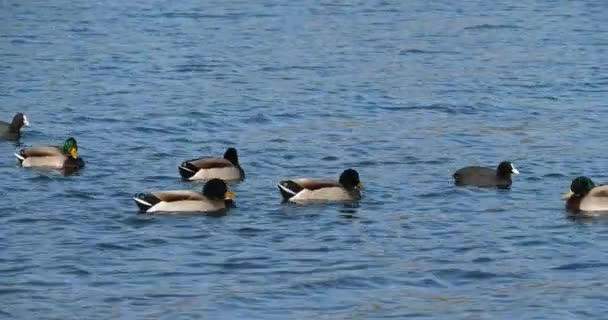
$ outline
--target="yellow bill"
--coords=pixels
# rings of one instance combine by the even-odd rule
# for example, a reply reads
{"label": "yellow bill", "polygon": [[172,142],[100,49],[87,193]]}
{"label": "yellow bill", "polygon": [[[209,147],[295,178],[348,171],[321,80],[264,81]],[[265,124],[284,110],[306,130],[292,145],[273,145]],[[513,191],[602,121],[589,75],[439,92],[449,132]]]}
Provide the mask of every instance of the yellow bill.
{"label": "yellow bill", "polygon": [[561,197],[561,199],[568,199],[573,195],[575,194],[570,190],[568,192],[564,193]]}
{"label": "yellow bill", "polygon": [[79,158],[78,157],[77,149],[76,148],[72,148],[70,151],[71,156],[75,159]]}
{"label": "yellow bill", "polygon": [[362,182],[360,182],[355,186],[359,189],[363,189],[364,187],[364,186]]}
{"label": "yellow bill", "polygon": [[225,198],[231,199],[235,199],[236,198],[236,194],[231,191],[227,191],[225,194]]}

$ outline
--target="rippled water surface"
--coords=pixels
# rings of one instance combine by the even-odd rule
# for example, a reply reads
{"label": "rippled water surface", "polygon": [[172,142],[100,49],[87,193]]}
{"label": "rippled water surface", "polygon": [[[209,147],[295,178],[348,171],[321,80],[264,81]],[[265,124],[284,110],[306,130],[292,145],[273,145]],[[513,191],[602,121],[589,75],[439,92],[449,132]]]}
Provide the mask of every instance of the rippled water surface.
{"label": "rippled water surface", "polygon": [[[600,218],[580,220],[567,217],[559,198],[575,175],[586,174],[598,182],[608,181],[606,141],[608,109],[608,3],[604,1],[307,1],[0,1],[0,119],[9,120],[17,110],[26,113],[31,123],[19,143],[0,142],[0,319],[371,319],[396,318],[477,319],[604,319],[608,309],[608,220]],[[200,189],[200,185],[180,181],[176,168],[180,161],[203,155],[221,155],[227,146],[237,146],[248,179],[233,186],[239,206],[222,217],[138,215],[131,196],[141,190]],[[336,177],[345,167],[357,168],[367,189],[358,205],[282,205],[275,184],[284,177]],[[88,166],[78,175],[69,177],[19,168],[12,154],[17,147],[44,143],[57,144],[74,135]],[[468,164],[495,166],[502,160],[512,160],[520,171],[510,192],[453,187],[450,173]]]}

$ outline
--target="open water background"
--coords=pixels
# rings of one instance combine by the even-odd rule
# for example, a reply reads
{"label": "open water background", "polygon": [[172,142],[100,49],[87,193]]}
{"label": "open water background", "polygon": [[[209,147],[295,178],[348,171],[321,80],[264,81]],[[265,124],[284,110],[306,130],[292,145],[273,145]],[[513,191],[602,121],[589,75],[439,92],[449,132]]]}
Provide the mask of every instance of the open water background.
{"label": "open water background", "polygon": [[[0,1],[0,118],[9,121],[17,110],[26,113],[31,123],[19,144],[0,142],[0,319],[345,319],[605,319],[608,309],[608,219],[568,219],[559,198],[575,175],[584,174],[606,183],[608,90],[608,1],[575,1],[283,1],[4,1]],[[237,146],[248,179],[231,187],[238,194],[237,207],[224,216],[139,216],[131,196],[140,190],[199,189],[200,185],[180,181],[176,168],[180,161],[203,155],[221,156],[227,146]],[[282,205],[275,184],[284,177],[336,177],[345,167],[357,168],[367,189],[359,205]],[[75,136],[88,167],[78,175],[69,177],[18,168],[12,152],[23,145],[59,144],[69,136]],[[515,176],[512,191],[454,188],[451,173],[470,163],[494,167],[502,160],[511,160],[523,174]]]}

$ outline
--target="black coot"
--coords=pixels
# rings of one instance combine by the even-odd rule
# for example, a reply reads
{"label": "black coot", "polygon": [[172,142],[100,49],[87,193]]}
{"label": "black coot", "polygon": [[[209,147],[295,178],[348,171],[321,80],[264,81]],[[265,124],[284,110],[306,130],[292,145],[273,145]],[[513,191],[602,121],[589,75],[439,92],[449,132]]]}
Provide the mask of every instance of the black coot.
{"label": "black coot", "polygon": [[453,175],[456,185],[467,185],[481,187],[492,187],[506,189],[510,187],[512,183],[511,176],[513,174],[519,174],[519,171],[515,168],[511,162],[503,161],[498,166],[496,169],[476,166],[470,166],[459,169]]}

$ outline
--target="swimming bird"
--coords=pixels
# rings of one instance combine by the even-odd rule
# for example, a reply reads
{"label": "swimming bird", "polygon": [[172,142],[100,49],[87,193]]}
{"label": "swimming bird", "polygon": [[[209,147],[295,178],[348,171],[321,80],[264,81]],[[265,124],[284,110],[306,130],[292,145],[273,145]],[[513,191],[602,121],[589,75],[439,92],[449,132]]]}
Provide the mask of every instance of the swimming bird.
{"label": "swimming bird", "polygon": [[223,158],[200,158],[183,161],[181,165],[178,168],[179,172],[183,179],[188,180],[207,180],[217,178],[227,181],[243,180],[246,177],[244,171],[240,165],[236,148],[228,148],[225,152]]}
{"label": "swimming bird", "polygon": [[596,186],[591,179],[585,176],[580,176],[572,180],[570,190],[561,197],[566,200],[566,209],[575,213],[584,212],[594,212],[603,211],[608,212],[608,186],[604,185]]}
{"label": "swimming bird", "polygon": [[15,155],[23,167],[44,168],[63,169],[68,173],[74,172],[84,167],[84,160],[78,156],[78,148],[76,140],[72,137],[69,137],[64,143],[62,147],[52,146],[34,146],[22,149],[17,153]]}
{"label": "swimming bird", "polygon": [[353,169],[348,169],[343,171],[338,180],[338,181],[312,179],[308,178],[292,179],[281,181],[277,185],[282,196],[285,201],[299,202],[312,201],[356,201],[361,199],[361,194],[360,189],[364,188],[359,178],[358,172]]}
{"label": "swimming bird", "polygon": [[5,121],[0,121],[0,137],[7,140],[19,140],[21,135],[20,131],[22,127],[30,125],[27,118],[24,114],[19,112],[15,114],[13,118],[11,123],[3,122]]}
{"label": "swimming bird", "polygon": [[459,169],[453,175],[456,185],[467,185],[481,187],[494,187],[502,189],[506,189],[510,187],[512,183],[511,176],[513,174],[519,174],[519,172],[510,161],[502,161],[496,169],[477,166],[470,166]]}
{"label": "swimming bird", "polygon": [[226,183],[220,179],[210,179],[204,186],[201,192],[186,190],[175,190],[156,192],[144,192],[136,194],[133,198],[141,212],[151,213],[160,212],[211,212],[226,209],[232,205],[232,199],[236,198],[235,194],[228,190]]}

